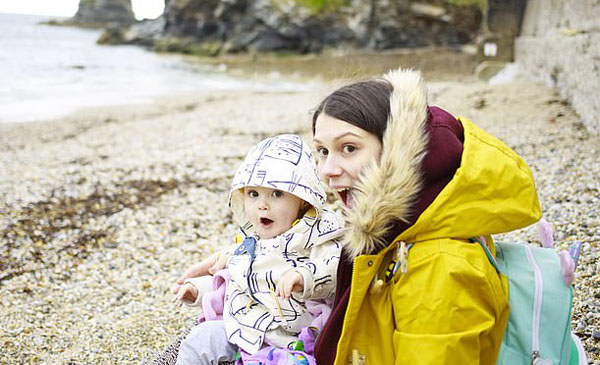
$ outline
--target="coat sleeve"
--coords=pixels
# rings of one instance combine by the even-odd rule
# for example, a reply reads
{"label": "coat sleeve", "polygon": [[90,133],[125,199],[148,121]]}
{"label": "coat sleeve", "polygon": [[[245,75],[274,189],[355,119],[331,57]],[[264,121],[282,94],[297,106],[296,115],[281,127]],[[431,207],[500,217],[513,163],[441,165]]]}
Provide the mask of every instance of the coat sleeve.
{"label": "coat sleeve", "polygon": [[[393,338],[397,364],[495,364],[508,317],[508,304],[505,278],[497,273],[477,251],[477,246],[463,248],[464,255],[456,255],[447,252],[432,256],[410,266],[406,277],[397,282],[392,293],[395,327]],[[481,256],[470,261],[469,256]]]}
{"label": "coat sleeve", "polygon": [[193,285],[197,289],[198,293],[195,302],[184,300],[184,304],[188,306],[195,307],[202,307],[202,298],[204,294],[212,289],[213,276],[207,275],[208,276],[203,276],[192,278],[186,279],[184,283]]}
{"label": "coat sleeve", "polygon": [[332,298],[335,293],[337,268],[341,252],[341,245],[337,239],[330,239],[313,246],[310,250],[309,259],[304,261],[297,266],[294,270],[302,275],[304,282],[304,290],[301,296],[304,299],[319,299]]}
{"label": "coat sleeve", "polygon": [[319,218],[312,227],[308,251],[308,259],[302,261],[294,270],[302,275],[304,282],[304,290],[300,297],[303,299],[320,299],[333,298],[336,289],[337,275],[337,269],[340,258],[342,247],[340,241],[345,231],[343,219],[336,213],[328,210],[324,210]]}

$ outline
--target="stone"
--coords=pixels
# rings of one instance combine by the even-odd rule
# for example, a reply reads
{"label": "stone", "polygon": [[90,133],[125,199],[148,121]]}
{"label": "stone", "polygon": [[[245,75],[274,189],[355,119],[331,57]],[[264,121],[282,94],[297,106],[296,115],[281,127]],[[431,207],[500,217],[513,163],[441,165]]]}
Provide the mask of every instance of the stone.
{"label": "stone", "polygon": [[104,28],[100,36],[97,40],[97,44],[121,44],[126,43],[123,29],[120,27],[109,26],[109,27]]}
{"label": "stone", "polygon": [[488,81],[494,76],[500,72],[508,63],[496,61],[483,61],[476,67],[475,72],[476,76],[480,79],[484,81]]}
{"label": "stone", "polygon": [[102,24],[115,23],[122,25],[134,24],[135,20],[131,5],[131,0],[81,0],[76,14],[73,19],[74,21],[84,23],[92,23],[102,25]]}
{"label": "stone", "polygon": [[172,0],[167,2],[162,19],[155,24],[149,23],[141,27],[136,24],[122,33],[123,43],[135,43],[153,46],[162,39],[175,39],[180,38],[192,43],[216,42],[221,44],[219,51],[234,52],[253,51],[268,52],[273,51],[318,52],[328,47],[353,47],[379,49],[389,49],[401,47],[419,47],[435,45],[458,45],[472,41],[478,33],[482,13],[474,6],[440,5],[434,1],[411,2],[407,0],[397,1],[365,1],[331,2],[330,6],[317,9],[313,6],[308,6],[297,0],[280,1],[264,0]]}
{"label": "stone", "polygon": [[147,19],[132,25],[123,32],[123,39],[124,43],[130,43],[139,44],[147,46],[152,46],[156,40],[160,39],[166,27],[166,19],[163,14],[156,19],[150,20]]}
{"label": "stone", "polygon": [[600,3],[590,1],[560,0],[548,2],[541,0],[532,0],[527,3],[521,33],[515,43],[515,59],[530,78],[558,88],[563,96],[569,100],[580,115],[587,130],[596,136],[600,136],[600,100],[597,96],[598,86],[600,82],[600,34],[598,26],[600,15]]}

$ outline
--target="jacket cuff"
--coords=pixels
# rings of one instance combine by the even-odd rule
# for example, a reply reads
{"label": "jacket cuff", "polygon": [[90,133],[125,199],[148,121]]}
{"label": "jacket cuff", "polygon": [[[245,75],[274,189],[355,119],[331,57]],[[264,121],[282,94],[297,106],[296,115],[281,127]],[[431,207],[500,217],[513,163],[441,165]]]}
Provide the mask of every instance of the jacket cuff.
{"label": "jacket cuff", "polygon": [[297,267],[292,270],[298,273],[303,277],[304,285],[303,291],[300,295],[301,299],[308,299],[313,296],[313,291],[314,283],[313,276],[309,269],[305,267]]}
{"label": "jacket cuff", "polygon": [[213,277],[211,276],[201,276],[199,277],[189,278],[184,281],[184,285],[187,284],[191,284],[197,289],[198,293],[195,301],[184,300],[183,303],[188,306],[193,307],[202,307],[202,298],[204,294],[212,289],[212,285]]}

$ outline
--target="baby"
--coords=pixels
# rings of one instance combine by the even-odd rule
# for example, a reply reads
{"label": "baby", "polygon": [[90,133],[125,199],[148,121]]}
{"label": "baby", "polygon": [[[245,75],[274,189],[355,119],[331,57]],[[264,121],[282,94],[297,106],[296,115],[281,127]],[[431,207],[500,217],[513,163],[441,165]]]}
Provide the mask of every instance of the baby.
{"label": "baby", "polygon": [[[231,277],[226,289],[223,320],[202,322],[194,328],[182,343],[178,357],[178,364],[190,363],[213,364],[225,360],[233,360],[238,349],[243,353],[255,354],[266,345],[284,349],[298,339],[298,334],[314,320],[313,316],[307,309],[306,300],[332,298],[335,290],[337,266],[341,249],[338,239],[343,233],[341,218],[324,208],[326,198],[311,151],[298,135],[281,135],[264,140],[250,150],[234,177],[229,200],[229,204],[245,238],[229,257],[226,266]],[[192,279],[179,289],[177,300],[197,302],[204,289]]]}

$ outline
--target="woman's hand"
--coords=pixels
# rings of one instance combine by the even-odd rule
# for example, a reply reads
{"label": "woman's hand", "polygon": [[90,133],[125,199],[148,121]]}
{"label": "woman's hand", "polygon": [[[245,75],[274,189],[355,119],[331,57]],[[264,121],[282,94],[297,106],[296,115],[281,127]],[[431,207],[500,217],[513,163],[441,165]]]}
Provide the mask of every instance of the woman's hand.
{"label": "woman's hand", "polygon": [[285,299],[289,299],[292,292],[304,291],[304,279],[301,274],[295,271],[290,270],[280,279],[277,285],[275,292],[277,296]]}
{"label": "woman's hand", "polygon": [[173,300],[178,307],[180,307],[183,305],[184,301],[195,302],[198,296],[198,290],[192,283],[186,283],[182,285],[173,299]]}
{"label": "woman's hand", "polygon": [[184,283],[186,279],[208,275],[212,275],[220,270],[224,269],[226,265],[228,259],[228,255],[223,253],[215,253],[204,260],[192,266],[178,279],[173,287],[173,293],[177,294]]}

